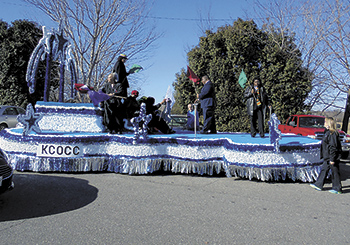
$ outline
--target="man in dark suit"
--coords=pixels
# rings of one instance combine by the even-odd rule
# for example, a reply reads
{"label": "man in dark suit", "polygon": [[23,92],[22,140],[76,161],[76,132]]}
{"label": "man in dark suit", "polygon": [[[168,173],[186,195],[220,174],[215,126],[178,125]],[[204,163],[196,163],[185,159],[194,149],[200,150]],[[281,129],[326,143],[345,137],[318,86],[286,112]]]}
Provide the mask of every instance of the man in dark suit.
{"label": "man in dark suit", "polygon": [[203,129],[200,133],[207,134],[215,134],[217,133],[216,129],[215,120],[215,92],[213,83],[209,80],[208,76],[203,76],[201,81],[205,85],[202,89],[200,94],[197,94],[197,98],[199,99],[201,103],[201,107],[203,111],[204,124]]}

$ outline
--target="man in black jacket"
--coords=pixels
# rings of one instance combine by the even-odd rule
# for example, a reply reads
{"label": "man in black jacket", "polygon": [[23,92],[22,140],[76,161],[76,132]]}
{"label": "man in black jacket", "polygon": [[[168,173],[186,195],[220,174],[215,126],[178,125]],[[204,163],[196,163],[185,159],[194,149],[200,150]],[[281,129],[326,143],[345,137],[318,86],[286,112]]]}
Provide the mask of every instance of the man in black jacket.
{"label": "man in black jacket", "polygon": [[253,81],[253,85],[248,86],[244,93],[244,97],[247,102],[247,110],[249,117],[250,115],[250,119],[251,137],[255,137],[257,129],[256,125],[258,122],[258,128],[260,136],[264,139],[264,124],[266,112],[266,107],[271,108],[267,94],[264,87],[261,84],[260,79],[256,77]]}
{"label": "man in black jacket", "polygon": [[208,76],[203,76],[201,81],[205,85],[202,89],[200,94],[197,94],[197,99],[199,99],[201,103],[201,107],[203,111],[204,124],[203,129],[200,133],[207,134],[215,134],[217,133],[216,129],[215,120],[215,92],[213,83],[209,80]]}

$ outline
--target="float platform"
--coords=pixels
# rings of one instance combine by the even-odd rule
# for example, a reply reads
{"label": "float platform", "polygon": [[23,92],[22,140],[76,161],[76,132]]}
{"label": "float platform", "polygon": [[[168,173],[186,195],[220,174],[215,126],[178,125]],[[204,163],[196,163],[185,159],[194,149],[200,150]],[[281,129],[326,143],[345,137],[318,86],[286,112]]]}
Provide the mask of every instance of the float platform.
{"label": "float platform", "polygon": [[274,145],[270,143],[268,135],[264,138],[257,137],[253,138],[248,133],[223,133],[202,135],[187,131],[179,131],[175,134],[167,135],[160,134],[148,135],[147,139],[133,144],[133,133],[118,135],[105,133],[87,132],[53,132],[44,130],[40,133],[32,132],[27,135],[23,135],[23,128],[5,129],[0,132],[0,147],[6,154],[13,168],[20,171],[57,172],[74,172],[105,171],[129,174],[146,174],[161,170],[175,173],[208,175],[224,172],[227,177],[236,176],[251,179],[257,179],[263,181],[275,181],[289,179],[296,181],[312,182],[317,178],[322,162],[319,155],[320,142],[307,137],[288,135],[283,135],[279,143],[280,152],[276,152]]}

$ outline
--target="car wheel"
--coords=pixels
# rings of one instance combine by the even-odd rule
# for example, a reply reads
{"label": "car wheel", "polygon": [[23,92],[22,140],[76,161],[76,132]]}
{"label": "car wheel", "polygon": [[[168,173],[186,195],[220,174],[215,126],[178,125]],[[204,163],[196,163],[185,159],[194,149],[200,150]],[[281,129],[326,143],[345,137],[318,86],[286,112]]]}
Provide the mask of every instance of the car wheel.
{"label": "car wheel", "polygon": [[7,125],[5,124],[0,124],[0,131],[1,131],[6,128],[7,128]]}

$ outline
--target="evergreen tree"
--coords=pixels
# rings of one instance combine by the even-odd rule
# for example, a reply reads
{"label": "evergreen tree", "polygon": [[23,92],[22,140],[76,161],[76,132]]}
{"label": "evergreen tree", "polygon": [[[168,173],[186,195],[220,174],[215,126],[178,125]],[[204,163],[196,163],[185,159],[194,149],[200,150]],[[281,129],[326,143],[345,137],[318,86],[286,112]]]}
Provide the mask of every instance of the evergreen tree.
{"label": "evergreen tree", "polygon": [[38,42],[42,36],[42,30],[35,23],[24,20],[17,20],[13,22],[11,26],[0,20],[0,104],[21,106],[25,108],[28,103],[34,103],[38,100],[42,100],[44,80],[45,76],[44,61],[39,64],[40,69],[37,74],[37,92],[31,95],[29,93],[26,80],[26,72],[28,63],[32,52],[38,43]]}
{"label": "evergreen tree", "polygon": [[[277,33],[274,33],[268,36],[268,41],[264,48],[261,64],[260,75],[264,82],[265,87],[268,88],[269,94],[277,114],[282,121],[287,119],[290,114],[297,114],[310,110],[309,106],[304,103],[311,89],[311,80],[308,79],[312,77],[310,72],[302,66],[302,55],[294,43],[294,37],[285,36],[283,37]],[[284,47],[280,47],[277,43],[284,43]],[[272,41],[272,36],[274,41]]]}
{"label": "evergreen tree", "polygon": [[[217,129],[220,131],[247,132],[250,126],[245,103],[243,97],[244,89],[238,83],[239,76],[243,68],[250,84],[255,76],[259,76],[271,99],[274,111],[282,121],[290,114],[300,112],[307,108],[304,102],[311,88],[311,81],[308,80],[307,71],[302,67],[301,56],[300,52],[295,52],[294,38],[284,36],[274,33],[277,37],[286,39],[284,47],[277,46],[269,34],[259,29],[253,21],[244,21],[239,19],[231,26],[220,27],[215,33],[207,31],[205,36],[200,38],[199,44],[188,53],[189,65],[198,76],[208,75],[215,86],[217,103],[216,112]],[[187,109],[187,104],[194,101],[196,96],[192,82],[186,76],[185,69],[176,75],[176,82],[174,82],[176,103],[183,109],[183,114]],[[202,86],[199,85],[197,89],[199,92]]]}

